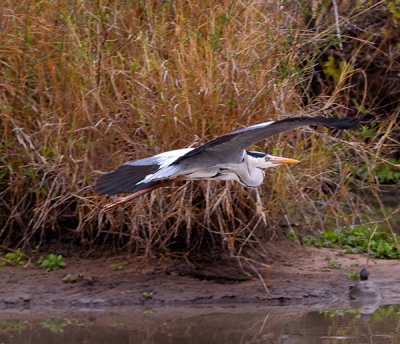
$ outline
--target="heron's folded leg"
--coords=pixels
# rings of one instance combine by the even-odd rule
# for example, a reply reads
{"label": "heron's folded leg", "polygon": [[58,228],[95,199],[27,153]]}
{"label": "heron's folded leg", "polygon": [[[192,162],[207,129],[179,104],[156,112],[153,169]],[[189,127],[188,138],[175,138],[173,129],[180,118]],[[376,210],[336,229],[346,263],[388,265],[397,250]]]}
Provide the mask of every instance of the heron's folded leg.
{"label": "heron's folded leg", "polygon": [[116,197],[112,199],[110,203],[107,204],[101,209],[100,214],[101,215],[106,212],[120,205],[139,197],[156,189],[166,185],[170,183],[172,181],[166,180],[168,181],[161,181],[148,188],[144,189],[141,190],[132,194],[122,197]]}

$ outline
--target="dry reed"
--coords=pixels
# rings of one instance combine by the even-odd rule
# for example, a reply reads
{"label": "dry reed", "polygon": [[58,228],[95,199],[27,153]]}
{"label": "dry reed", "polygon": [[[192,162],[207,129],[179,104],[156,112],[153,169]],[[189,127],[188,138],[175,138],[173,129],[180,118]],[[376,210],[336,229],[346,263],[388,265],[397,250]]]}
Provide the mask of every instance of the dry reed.
{"label": "dry reed", "polygon": [[[282,227],[309,230],[359,223],[366,209],[359,197],[350,191],[354,178],[354,166],[365,160],[368,165],[381,162],[381,154],[390,153],[390,145],[399,144],[391,133],[398,124],[398,112],[381,121],[368,142],[356,131],[341,133],[301,130],[281,135],[258,145],[259,149],[299,159],[303,162],[292,169],[280,168],[268,171],[265,185],[259,190],[246,190],[234,183],[194,182],[165,188],[114,211],[99,221],[98,212],[107,199],[95,194],[92,185],[100,173],[112,170],[121,163],[168,150],[197,144],[240,127],[293,114],[349,114],[349,97],[365,106],[369,93],[349,96],[354,75],[363,75],[362,68],[341,70],[337,81],[313,93],[315,97],[303,108],[304,91],[308,93],[316,67],[336,35],[334,21],[318,32],[305,26],[302,10],[279,1],[50,1],[25,1],[5,0],[2,5],[0,23],[1,174],[0,237],[4,246],[31,246],[46,243],[51,239],[80,243],[86,248],[105,244],[150,257],[175,254],[187,256],[192,254],[263,255],[263,244],[270,238],[282,237]],[[369,43],[366,39],[353,54],[354,58]],[[364,187],[376,187],[373,177]]]}

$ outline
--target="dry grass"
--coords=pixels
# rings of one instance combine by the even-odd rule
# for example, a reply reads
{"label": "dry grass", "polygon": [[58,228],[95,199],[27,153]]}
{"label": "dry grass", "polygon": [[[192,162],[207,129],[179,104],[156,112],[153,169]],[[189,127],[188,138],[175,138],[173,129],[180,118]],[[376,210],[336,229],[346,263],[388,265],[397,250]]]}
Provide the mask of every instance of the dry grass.
{"label": "dry grass", "polygon": [[[300,131],[279,136],[265,143],[260,143],[259,148],[302,160],[294,169],[279,168],[269,172],[264,187],[259,190],[246,190],[236,184],[207,182],[180,184],[156,192],[111,213],[107,219],[99,220],[98,213],[106,199],[95,194],[91,186],[100,173],[112,170],[124,161],[140,158],[167,150],[200,143],[235,128],[299,113],[318,114],[347,114],[349,107],[343,104],[354,70],[342,71],[332,89],[322,89],[302,110],[302,99],[315,67],[335,33],[334,23],[317,34],[314,30],[305,31],[302,10],[274,1],[25,1],[5,0],[1,10],[0,47],[1,172],[0,237],[3,244],[17,246],[42,244],[52,239],[81,243],[83,247],[112,244],[145,256],[214,252],[253,256],[253,252],[262,255],[263,242],[267,239],[281,236],[281,227],[317,229],[330,225],[354,224],[361,221],[365,208],[362,201],[350,191],[355,165],[362,161],[377,163],[383,153],[389,153],[390,145],[398,143],[392,133],[398,122],[398,111],[384,119],[368,142],[358,131],[338,133]],[[372,176],[368,187],[377,186]],[[356,100],[365,105],[365,95]]]}

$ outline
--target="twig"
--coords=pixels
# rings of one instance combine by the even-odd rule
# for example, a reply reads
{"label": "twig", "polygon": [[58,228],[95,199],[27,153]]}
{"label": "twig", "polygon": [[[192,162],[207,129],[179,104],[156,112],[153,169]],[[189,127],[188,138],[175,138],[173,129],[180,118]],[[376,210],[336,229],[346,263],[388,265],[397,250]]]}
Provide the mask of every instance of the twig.
{"label": "twig", "polygon": [[334,10],[335,20],[335,25],[336,33],[339,43],[340,50],[341,49],[343,49],[341,34],[339,22],[339,15],[338,8],[336,0],[332,0]]}

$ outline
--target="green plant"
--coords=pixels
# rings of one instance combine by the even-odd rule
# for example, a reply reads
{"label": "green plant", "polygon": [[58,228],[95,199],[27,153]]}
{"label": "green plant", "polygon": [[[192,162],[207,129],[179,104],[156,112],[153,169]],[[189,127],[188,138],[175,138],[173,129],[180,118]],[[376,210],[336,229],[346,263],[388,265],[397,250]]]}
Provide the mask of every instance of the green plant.
{"label": "green plant", "polygon": [[60,334],[64,332],[64,328],[69,324],[69,321],[62,319],[50,319],[40,322],[40,326],[44,329],[46,329],[55,334]]}
{"label": "green plant", "polygon": [[400,160],[394,159],[392,159],[387,163],[379,165],[375,172],[375,174],[379,181],[386,184],[389,183],[399,183],[400,181]]}
{"label": "green plant", "polygon": [[377,125],[375,124],[371,124],[373,125],[360,125],[359,131],[360,131],[361,136],[364,140],[372,138],[376,133],[377,129]]}
{"label": "green plant", "polygon": [[374,321],[383,319],[387,317],[392,317],[399,318],[400,316],[400,305],[385,305],[381,307],[377,310],[377,311],[373,313],[372,318]]}
{"label": "green plant", "polygon": [[328,269],[340,269],[342,268],[342,264],[336,261],[332,260],[333,261],[328,261],[327,266]]}
{"label": "green plant", "polygon": [[352,65],[349,63],[345,61],[340,61],[338,67],[336,67],[335,59],[333,55],[330,55],[325,63],[323,67],[323,71],[325,75],[330,76],[334,79],[337,84],[343,76],[347,76],[352,73],[354,69]]}
{"label": "green plant", "polygon": [[331,319],[348,315],[353,315],[351,316],[359,317],[360,316],[360,312],[356,309],[350,308],[343,308],[345,309],[340,309],[326,310],[320,311],[320,315],[321,313],[323,316],[323,317]]}
{"label": "green plant", "polygon": [[400,19],[400,0],[390,0],[388,1],[387,2],[387,6],[390,11],[395,19]]}
{"label": "green plant", "polygon": [[385,184],[395,184],[400,182],[400,160],[396,159],[392,159],[387,162],[377,164],[373,170],[369,171],[366,163],[361,163],[359,166],[355,167],[355,175],[360,179],[364,181],[368,179],[368,176],[370,172],[375,176],[380,183]]}
{"label": "green plant", "polygon": [[56,270],[62,268],[66,266],[66,264],[63,259],[62,255],[49,254],[45,257],[41,256],[38,260],[38,264],[44,268],[48,271]]}
{"label": "green plant", "polygon": [[5,254],[2,258],[0,262],[0,266],[9,265],[23,265],[27,260],[27,258],[25,254],[22,250],[18,248],[18,249],[12,252],[9,252]]}
{"label": "green plant", "polygon": [[287,239],[294,241],[299,243],[300,242],[299,237],[296,232],[292,229],[290,229],[286,231],[285,230],[284,234]]}
{"label": "green plant", "polygon": [[124,265],[120,263],[113,263],[115,264],[111,264],[111,268],[116,271],[121,270],[124,268]]}
{"label": "green plant", "polygon": [[397,238],[388,233],[378,229],[377,225],[370,226],[366,225],[360,225],[350,228],[343,228],[334,230],[330,229],[320,232],[315,235],[304,237],[304,243],[306,244],[319,247],[341,247],[345,253],[367,253],[377,258],[395,259],[400,257],[397,247]]}
{"label": "green plant", "polygon": [[144,291],[146,292],[142,292],[144,293],[142,294],[145,299],[151,299],[153,296],[153,292],[151,291]]}
{"label": "green plant", "polygon": [[27,328],[29,324],[27,321],[15,320],[0,320],[0,331],[11,331],[15,332],[20,333],[27,329]]}
{"label": "green plant", "polygon": [[353,281],[358,281],[360,279],[359,272],[350,271],[352,272],[347,272],[345,275],[346,278]]}
{"label": "green plant", "polygon": [[[385,305],[380,307],[371,314],[371,320],[375,321],[384,319],[389,317],[393,317],[398,318],[400,315],[400,305]],[[351,316],[356,318],[360,318],[362,314],[361,314],[359,309],[355,308],[345,308],[341,309],[337,309],[325,310],[319,312],[326,318],[333,319],[338,317]]]}

